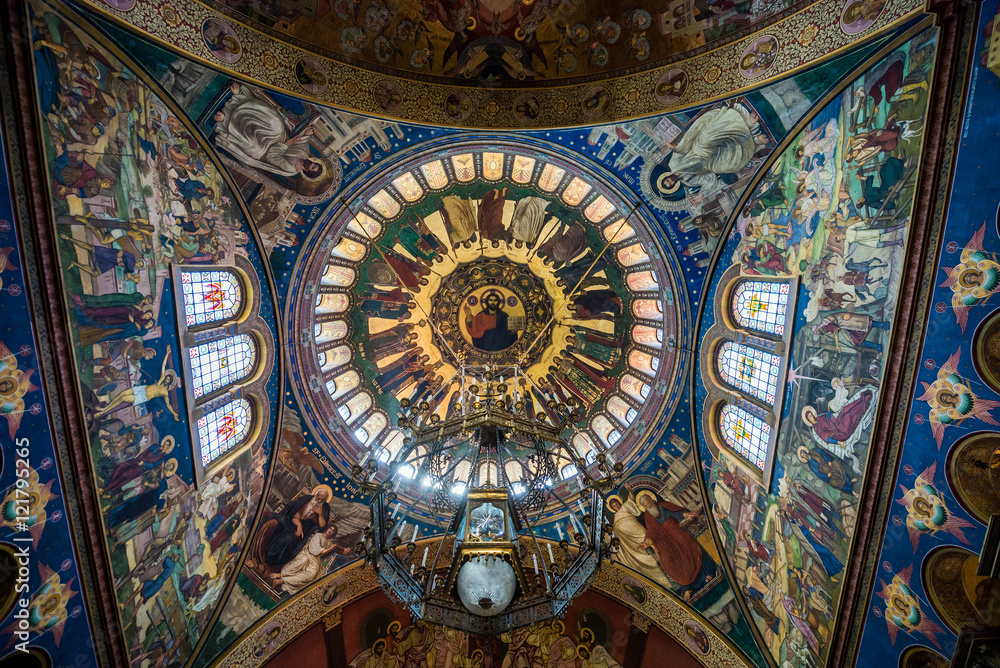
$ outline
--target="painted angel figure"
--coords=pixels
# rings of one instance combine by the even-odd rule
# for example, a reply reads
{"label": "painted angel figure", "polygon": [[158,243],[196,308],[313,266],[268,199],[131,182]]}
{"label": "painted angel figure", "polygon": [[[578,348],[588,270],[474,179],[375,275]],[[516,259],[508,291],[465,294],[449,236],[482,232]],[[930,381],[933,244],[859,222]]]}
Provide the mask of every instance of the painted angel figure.
{"label": "painted angel figure", "polygon": [[952,514],[934,485],[937,464],[936,460],[917,477],[911,490],[900,484],[903,497],[896,500],[907,509],[906,524],[915,553],[916,552],[920,536],[924,534],[933,536],[940,531],[950,533],[967,545],[972,545],[965,537],[961,529],[973,527],[973,524]]}
{"label": "painted angel figure", "polygon": [[954,267],[942,267],[948,278],[938,287],[950,287],[953,293],[952,302],[958,324],[963,334],[967,325],[968,311],[980,301],[984,302],[1000,288],[1000,265],[996,260],[995,254],[984,252],[983,245],[986,227],[985,221],[962,251],[959,264]]}
{"label": "painted angel figure", "polygon": [[944,431],[948,426],[956,425],[969,418],[977,418],[989,424],[1000,425],[989,411],[1000,406],[1000,401],[981,399],[976,395],[957,372],[961,354],[959,348],[938,371],[937,379],[932,383],[921,381],[925,391],[917,400],[927,402],[930,409],[928,417],[938,448],[942,446]]}

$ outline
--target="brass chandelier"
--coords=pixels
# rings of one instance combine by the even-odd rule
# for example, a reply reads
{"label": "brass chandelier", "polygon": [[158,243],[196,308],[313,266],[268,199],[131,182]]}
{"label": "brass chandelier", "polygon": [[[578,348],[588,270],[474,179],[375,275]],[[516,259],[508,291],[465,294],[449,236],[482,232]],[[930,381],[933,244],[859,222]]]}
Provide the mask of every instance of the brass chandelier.
{"label": "brass chandelier", "polygon": [[[605,559],[619,549],[604,511],[606,493],[620,481],[624,467],[604,451],[587,463],[564,438],[580,418],[575,398],[562,402],[549,393],[541,405],[524,389],[531,381],[517,365],[505,367],[460,368],[462,404],[454,416],[442,420],[425,401],[415,405],[403,399],[397,425],[410,434],[395,457],[381,468],[377,457],[368,456],[353,468],[352,476],[370,497],[371,522],[356,550],[372,565],[384,590],[420,619],[477,634],[492,635],[561,615],[575,597],[585,590]],[[444,537],[419,549],[416,543],[419,524],[436,526]],[[402,478],[416,479],[422,492],[416,499],[396,494]],[[539,536],[535,527],[565,518],[566,533],[557,521],[558,541]],[[555,492],[558,480],[569,481],[572,491],[559,497]],[[434,518],[449,517],[445,524]]]}

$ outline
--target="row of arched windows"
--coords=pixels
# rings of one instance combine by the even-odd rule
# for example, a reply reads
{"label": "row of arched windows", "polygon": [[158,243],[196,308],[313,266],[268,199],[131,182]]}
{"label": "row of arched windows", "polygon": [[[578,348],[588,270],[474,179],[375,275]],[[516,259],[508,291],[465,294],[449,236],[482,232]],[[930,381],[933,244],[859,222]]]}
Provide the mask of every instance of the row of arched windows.
{"label": "row of arched windows", "polygon": [[[194,402],[192,413],[197,419],[193,429],[196,440],[199,478],[224,455],[247,443],[257,418],[255,403],[241,394],[240,390],[255,374],[260,365],[263,351],[258,337],[253,331],[237,331],[236,325],[245,321],[248,315],[249,289],[240,272],[226,268],[180,268],[174,273],[180,284],[181,302],[184,314],[181,340],[190,343],[186,348],[185,361],[190,399]],[[222,399],[228,394],[229,401]]]}
{"label": "row of arched windows", "polygon": [[793,286],[790,281],[737,279],[724,294],[729,295],[717,319],[718,337],[722,341],[714,348],[712,377],[728,395],[727,399],[716,402],[712,418],[723,445],[762,473],[766,471],[769,452],[774,445],[787,365]]}

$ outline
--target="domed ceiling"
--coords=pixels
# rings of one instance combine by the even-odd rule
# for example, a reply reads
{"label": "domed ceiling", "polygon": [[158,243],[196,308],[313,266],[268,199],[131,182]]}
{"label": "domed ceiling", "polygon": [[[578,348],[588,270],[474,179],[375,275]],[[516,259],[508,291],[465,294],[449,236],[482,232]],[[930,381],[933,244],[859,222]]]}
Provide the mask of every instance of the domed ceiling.
{"label": "domed ceiling", "polygon": [[[510,396],[530,419],[557,421],[550,402],[575,405],[579,419],[569,438],[577,455],[593,466],[598,453],[606,451],[627,467],[642,460],[679,393],[678,376],[687,319],[685,305],[679,301],[672,258],[652,236],[642,208],[629,203],[612,180],[542,144],[497,143],[487,139],[448,143],[399,159],[396,168],[370,180],[350,199],[337,202],[329,222],[307,242],[306,257],[293,290],[291,319],[300,336],[293,349],[297,390],[306,396],[309,419],[326,434],[332,457],[344,471],[370,453],[386,464],[407,441],[398,419],[401,404],[424,405],[431,424],[468,411],[487,371],[506,380]],[[565,461],[551,463],[557,498],[571,497],[574,469]],[[400,492],[419,495],[427,481],[409,467]],[[469,472],[460,463],[446,478],[462,483]],[[465,454],[465,443],[457,439],[453,462]],[[507,471],[513,482],[526,474],[515,468]]]}

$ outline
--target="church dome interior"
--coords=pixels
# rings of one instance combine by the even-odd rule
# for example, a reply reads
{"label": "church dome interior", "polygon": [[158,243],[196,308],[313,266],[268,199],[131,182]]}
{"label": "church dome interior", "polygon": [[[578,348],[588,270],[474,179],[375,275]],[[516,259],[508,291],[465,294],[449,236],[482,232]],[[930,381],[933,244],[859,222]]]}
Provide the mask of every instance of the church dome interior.
{"label": "church dome interior", "polygon": [[1000,666],[1000,421],[1000,199],[992,161],[1000,96],[1000,0],[674,0],[600,3],[563,0],[11,0],[0,8],[6,39],[0,57],[0,561],[0,668],[88,666],[143,668],[641,668],[715,666],[768,668]]}

